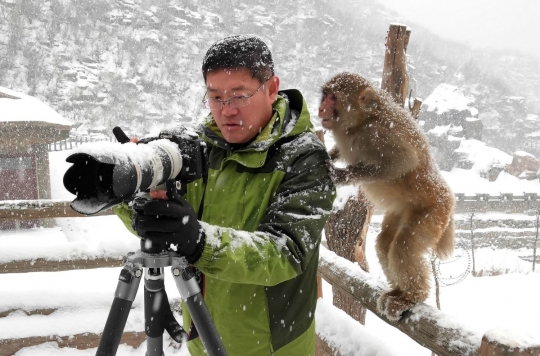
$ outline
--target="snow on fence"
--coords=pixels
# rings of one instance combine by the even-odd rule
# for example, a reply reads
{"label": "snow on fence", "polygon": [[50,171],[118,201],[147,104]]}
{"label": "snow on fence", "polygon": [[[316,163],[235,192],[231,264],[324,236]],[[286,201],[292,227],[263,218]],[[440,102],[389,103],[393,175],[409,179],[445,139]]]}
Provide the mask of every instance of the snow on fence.
{"label": "snow on fence", "polygon": [[478,212],[497,211],[495,212],[534,214],[536,210],[540,209],[540,200],[537,193],[523,193],[523,195],[514,195],[511,193],[501,193],[500,195],[476,194],[474,196],[470,196],[460,193],[456,193],[456,213]]}
{"label": "snow on fence", "polygon": [[[335,288],[349,295],[386,322],[401,331],[420,344],[440,356],[468,355],[495,356],[540,356],[540,345],[526,338],[501,336],[496,331],[488,331],[483,335],[470,331],[456,320],[433,307],[423,304],[418,305],[404,315],[400,322],[392,322],[378,312],[375,302],[385,287],[382,282],[364,271],[357,265],[339,256],[322,246],[320,256],[318,274]],[[0,219],[25,219],[71,217],[84,217],[69,207],[69,202],[59,201],[2,201],[0,205]],[[20,273],[42,271],[54,271],[108,267],[120,267],[124,262],[119,259],[83,260],[55,261],[48,260],[14,261],[0,265],[0,273]],[[14,339],[0,339],[0,356],[11,355],[22,348],[54,340],[58,341],[60,346],[68,347],[87,348],[96,347],[99,335],[88,333],[80,335],[43,337]],[[318,355],[341,355],[337,349],[338,341],[334,341],[331,336],[323,336],[318,341]],[[137,347],[144,341],[145,333],[125,333],[122,342]],[[55,309],[24,312],[48,315]],[[113,214],[109,209],[100,213],[102,215]],[[11,311],[0,314],[0,318],[8,315]]]}
{"label": "snow on fence", "polygon": [[[467,196],[461,193],[456,193],[456,206],[455,213],[480,212],[495,211],[493,212],[515,213],[535,215],[537,210],[540,209],[540,198],[537,193],[525,193],[519,196],[515,196],[511,193],[498,195],[497,196],[486,194],[477,194],[473,196]],[[33,219],[61,217],[81,217],[86,215],[78,213],[71,209],[69,201],[51,200],[4,200],[0,202],[0,219]],[[109,215],[112,214],[112,209],[107,209],[91,216]]]}

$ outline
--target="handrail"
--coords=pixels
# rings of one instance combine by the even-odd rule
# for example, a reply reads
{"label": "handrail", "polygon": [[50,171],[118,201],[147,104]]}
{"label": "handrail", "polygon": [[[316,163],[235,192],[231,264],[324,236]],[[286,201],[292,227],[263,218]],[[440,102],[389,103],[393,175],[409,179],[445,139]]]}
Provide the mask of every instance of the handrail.
{"label": "handrail", "polygon": [[[506,193],[499,195],[477,194],[473,196],[469,196],[461,193],[455,193],[456,203],[455,213],[459,213],[497,211],[511,213],[518,213],[534,215],[540,207],[540,200],[536,193],[528,193],[518,196]],[[108,215],[114,214],[111,209],[107,209],[99,213],[91,215],[80,214],[71,209],[69,201],[53,200],[0,200],[0,219],[16,219],[20,220],[65,217],[84,217]],[[375,209],[376,213],[380,213],[379,209]]]}
{"label": "handrail", "polygon": [[72,209],[69,201],[57,200],[5,200],[0,202],[0,219],[15,219],[20,220],[49,218],[70,217],[84,217],[108,215],[114,214],[111,208],[107,209],[92,215],[81,214]]}

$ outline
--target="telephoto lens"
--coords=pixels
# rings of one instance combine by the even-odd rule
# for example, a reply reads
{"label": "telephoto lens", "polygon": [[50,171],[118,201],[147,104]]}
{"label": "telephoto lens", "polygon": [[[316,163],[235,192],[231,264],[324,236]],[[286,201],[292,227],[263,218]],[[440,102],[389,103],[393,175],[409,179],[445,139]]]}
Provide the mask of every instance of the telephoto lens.
{"label": "telephoto lens", "polygon": [[73,151],[76,151],[65,159],[66,161],[74,164],[65,172],[63,182],[66,189],[77,196],[71,204],[72,208],[79,213],[90,215],[117,204],[123,201],[129,201],[138,193],[149,189],[153,189],[171,179],[177,178],[182,168],[182,153],[178,144],[168,139],[157,139],[144,144],[127,143],[123,144],[111,143],[88,143]]}

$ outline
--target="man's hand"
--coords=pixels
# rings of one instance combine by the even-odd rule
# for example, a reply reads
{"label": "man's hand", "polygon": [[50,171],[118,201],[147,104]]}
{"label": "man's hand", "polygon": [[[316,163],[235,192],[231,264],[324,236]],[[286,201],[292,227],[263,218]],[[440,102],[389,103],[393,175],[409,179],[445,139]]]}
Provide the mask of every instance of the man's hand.
{"label": "man's hand", "polygon": [[[191,263],[195,263],[201,256],[204,246],[205,241],[203,232],[193,209],[189,203],[177,193],[174,184],[174,180],[167,181],[167,191],[157,191],[151,192],[151,197],[158,199],[149,201],[144,205],[143,209],[134,214],[132,224],[138,235],[143,238],[155,242],[176,245],[177,252],[185,257]],[[168,200],[163,200],[163,198],[168,198]]]}
{"label": "man's hand", "polygon": [[164,200],[168,200],[167,191],[163,190],[151,190],[149,194],[153,199]]}

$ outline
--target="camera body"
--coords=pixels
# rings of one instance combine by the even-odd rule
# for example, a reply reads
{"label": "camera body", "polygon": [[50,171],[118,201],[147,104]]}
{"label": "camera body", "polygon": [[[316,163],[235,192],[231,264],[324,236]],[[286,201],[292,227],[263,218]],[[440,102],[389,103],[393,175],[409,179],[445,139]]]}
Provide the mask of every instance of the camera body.
{"label": "camera body", "polygon": [[204,167],[203,166],[206,161],[204,153],[205,143],[201,141],[196,133],[188,131],[185,127],[181,126],[180,128],[172,130],[165,130],[160,133],[157,138],[142,139],[138,142],[144,144],[161,139],[165,139],[176,144],[181,152],[182,160],[182,166],[179,174],[173,179],[186,183],[191,182],[202,177]]}
{"label": "camera body", "polygon": [[168,180],[173,179],[181,183],[188,183],[202,177],[206,162],[206,145],[195,132],[189,130],[184,127],[176,129],[163,131],[155,138],[140,139],[139,144],[129,143],[119,145],[115,143],[92,143],[81,146],[65,160],[73,164],[65,173],[63,181],[66,189],[77,196],[71,203],[71,207],[76,211],[83,214],[90,215],[125,201],[130,203],[139,193],[158,188]]}

